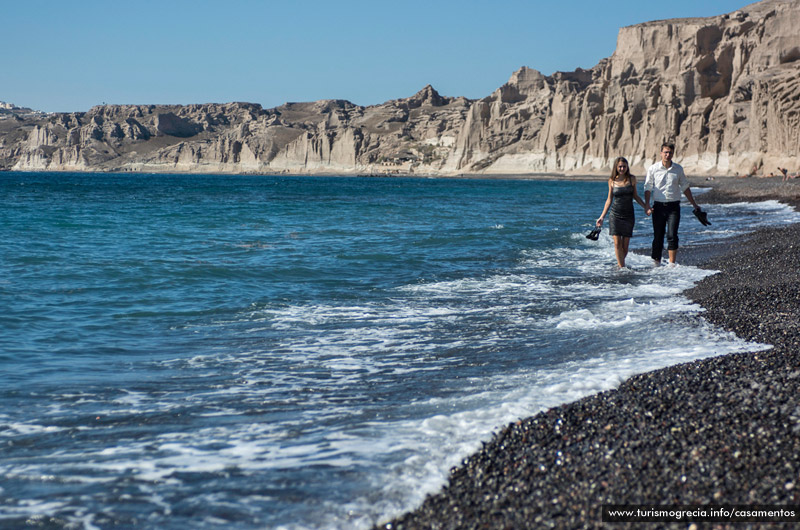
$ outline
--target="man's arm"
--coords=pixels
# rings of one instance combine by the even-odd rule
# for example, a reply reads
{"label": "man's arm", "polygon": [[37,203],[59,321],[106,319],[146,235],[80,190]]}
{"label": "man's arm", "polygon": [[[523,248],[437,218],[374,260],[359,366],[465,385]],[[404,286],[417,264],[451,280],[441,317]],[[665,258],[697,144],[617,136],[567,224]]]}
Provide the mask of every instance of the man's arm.
{"label": "man's arm", "polygon": [[700,208],[695,201],[691,192],[690,183],[684,172],[681,167],[679,178],[679,182],[684,194],[689,201],[692,205],[694,209],[700,209]]}
{"label": "man's arm", "polygon": [[683,192],[686,197],[692,205],[694,209],[701,209],[695,201],[691,192],[691,190],[688,186]]}

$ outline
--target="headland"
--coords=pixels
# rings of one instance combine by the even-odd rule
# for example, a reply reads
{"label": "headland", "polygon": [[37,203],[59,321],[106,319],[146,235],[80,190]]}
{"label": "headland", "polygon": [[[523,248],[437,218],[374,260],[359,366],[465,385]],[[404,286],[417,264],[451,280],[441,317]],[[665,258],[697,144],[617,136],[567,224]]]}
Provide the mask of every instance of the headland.
{"label": "headland", "polygon": [[591,68],[547,75],[524,65],[510,75],[507,82],[481,99],[444,96],[428,84],[412,96],[367,106],[337,99],[288,103],[268,109],[251,102],[203,103],[188,105],[98,105],[84,112],[41,114],[10,106],[0,109],[0,168],[27,171],[77,171],[162,173],[455,176],[468,175],[607,174],[616,156],[626,156],[635,175],[656,160],[663,141],[674,141],[681,164],[694,175],[768,175],[783,166],[796,175],[800,124],[800,6],[795,0],[763,0],[714,17],[660,20],[619,28],[614,53]]}

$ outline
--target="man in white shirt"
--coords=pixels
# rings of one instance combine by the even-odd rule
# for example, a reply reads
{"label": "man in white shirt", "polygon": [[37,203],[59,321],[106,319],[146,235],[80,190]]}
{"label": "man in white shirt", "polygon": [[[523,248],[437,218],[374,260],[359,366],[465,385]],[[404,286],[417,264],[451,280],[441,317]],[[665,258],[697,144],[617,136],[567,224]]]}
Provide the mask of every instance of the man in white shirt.
{"label": "man in white shirt", "polygon": [[669,261],[672,265],[676,262],[678,245],[678,228],[680,220],[680,207],[681,193],[683,193],[695,209],[700,210],[692,195],[689,182],[682,167],[678,164],[673,162],[674,148],[673,144],[664,143],[661,148],[661,161],[654,164],[648,168],[644,188],[645,192],[644,199],[646,208],[650,208],[651,195],[654,200],[652,214],[654,233],[651,256],[657,266],[661,264],[665,234],[666,236]]}

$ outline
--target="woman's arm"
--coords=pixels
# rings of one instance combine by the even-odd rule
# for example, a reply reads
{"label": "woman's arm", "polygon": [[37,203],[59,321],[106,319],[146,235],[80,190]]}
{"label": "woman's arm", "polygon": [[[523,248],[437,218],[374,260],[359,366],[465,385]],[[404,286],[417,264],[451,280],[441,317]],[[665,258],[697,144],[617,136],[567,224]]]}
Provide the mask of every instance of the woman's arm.
{"label": "woman's arm", "polygon": [[605,203],[603,211],[601,215],[596,222],[596,226],[601,227],[603,223],[605,217],[611,205],[613,196],[613,183],[609,178],[608,185],[609,189],[608,190],[608,194],[607,199]]}
{"label": "woman's arm", "polygon": [[646,215],[650,215],[652,211],[646,203],[641,198],[638,193],[636,181],[635,177],[631,177],[633,186],[633,195],[636,202],[641,206],[642,206],[645,211]]}

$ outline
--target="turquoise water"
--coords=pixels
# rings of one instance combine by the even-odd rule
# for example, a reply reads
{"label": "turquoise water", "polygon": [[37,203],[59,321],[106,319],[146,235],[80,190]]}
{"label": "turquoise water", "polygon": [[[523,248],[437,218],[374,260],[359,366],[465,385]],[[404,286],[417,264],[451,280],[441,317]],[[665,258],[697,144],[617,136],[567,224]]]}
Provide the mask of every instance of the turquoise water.
{"label": "turquoise water", "polygon": [[[612,242],[605,231],[597,243],[584,239],[606,200],[604,182],[376,178],[0,173],[0,527],[37,523],[49,528],[366,528],[410,508],[441,486],[449,469],[507,422],[615,385],[631,374],[678,362],[754,347],[705,324],[681,292],[710,272],[686,266],[653,269],[645,256],[630,256],[630,270],[616,271]],[[681,234],[684,244],[699,243],[760,226],[796,222],[798,214],[775,202],[708,207],[713,226],[703,228],[685,208]],[[648,247],[649,221],[640,211],[632,247]]]}

